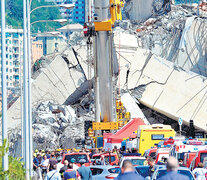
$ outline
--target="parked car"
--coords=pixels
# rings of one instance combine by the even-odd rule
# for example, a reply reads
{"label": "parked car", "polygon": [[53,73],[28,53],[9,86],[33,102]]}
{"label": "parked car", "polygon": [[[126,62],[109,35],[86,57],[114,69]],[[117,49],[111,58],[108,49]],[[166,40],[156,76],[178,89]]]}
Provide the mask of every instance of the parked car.
{"label": "parked car", "polygon": [[95,180],[104,180],[113,179],[118,176],[118,175],[121,171],[121,169],[120,168],[109,165],[102,165],[98,166],[90,166],[90,167],[92,174],[92,179]]}
{"label": "parked car", "polygon": [[[151,179],[154,180],[155,180],[163,176],[167,173],[167,171],[166,167],[161,167],[163,168],[157,168],[153,174]],[[179,167],[177,172],[183,175],[184,175],[188,176],[190,180],[195,180],[194,176],[193,175],[189,169],[185,167]],[[176,177],[175,178],[176,180]]]}
{"label": "parked car", "polygon": [[134,167],[135,166],[144,165],[144,161],[147,159],[145,157],[137,156],[123,156],[120,160],[120,167],[122,167],[122,163],[123,165],[124,160],[131,160],[131,161]]}
{"label": "parked car", "polygon": [[102,154],[95,154],[91,157],[96,160],[98,159],[102,161],[103,161],[104,158],[104,163],[101,165],[110,165],[108,164],[113,165],[117,165],[119,164],[119,160],[117,156],[117,154],[113,153],[108,154],[110,153],[106,153]]}
{"label": "parked car", "polygon": [[90,166],[91,162],[90,158],[88,154],[89,153],[66,153],[68,154],[64,154],[62,159],[62,163],[65,161],[63,160],[68,160],[68,162],[71,162],[71,159],[75,159],[75,164],[79,166],[80,166],[79,160],[80,161],[81,159],[85,159],[86,161],[87,162],[83,165],[88,166]]}
{"label": "parked car", "polygon": [[[149,176],[150,167],[148,166],[136,166],[135,169],[138,174],[145,178]],[[160,169],[166,166],[164,165],[155,165],[154,169],[157,170],[155,169]]]}

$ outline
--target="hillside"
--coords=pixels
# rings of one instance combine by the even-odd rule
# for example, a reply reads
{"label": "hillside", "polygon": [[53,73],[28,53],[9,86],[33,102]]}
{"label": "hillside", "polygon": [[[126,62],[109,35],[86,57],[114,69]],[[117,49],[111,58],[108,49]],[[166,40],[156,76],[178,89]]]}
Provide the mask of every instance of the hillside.
{"label": "hillside", "polygon": [[[23,26],[23,1],[21,0],[6,0],[6,24],[11,25],[15,28],[22,28]],[[53,8],[42,8],[34,11],[31,15],[31,22],[33,22],[39,20],[50,20],[62,18],[59,10],[55,7]],[[62,26],[58,23],[54,22],[49,22],[47,23],[37,23],[33,25],[32,25],[31,29],[32,33],[36,33],[38,30],[42,32],[53,31]],[[45,2],[45,0],[37,1],[39,0],[32,0],[31,9],[33,9],[36,7],[44,5],[50,5],[55,4],[50,2]]]}

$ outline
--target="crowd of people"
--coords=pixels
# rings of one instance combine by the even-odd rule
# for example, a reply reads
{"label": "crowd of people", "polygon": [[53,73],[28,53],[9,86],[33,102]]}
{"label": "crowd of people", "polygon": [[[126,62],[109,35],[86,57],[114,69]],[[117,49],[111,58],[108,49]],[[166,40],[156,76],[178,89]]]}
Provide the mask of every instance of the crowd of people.
{"label": "crowd of people", "polygon": [[64,160],[63,164],[62,162],[62,158],[64,153],[67,153],[66,149],[60,152],[58,151],[49,152],[49,151],[36,150],[34,154],[33,163],[33,169],[35,173],[35,175],[33,179],[40,180],[69,180],[67,179],[73,180],[77,179],[78,180],[91,180],[92,178],[92,173],[89,167],[85,167],[84,164],[87,160],[81,158],[79,162],[81,166],[79,167],[75,164],[75,160],[76,159],[72,158],[69,163],[68,160]]}
{"label": "crowd of people", "polygon": [[[71,151],[66,150],[49,152],[49,151],[36,150],[34,154],[33,165],[34,172],[36,173],[36,179],[41,180],[69,180],[67,179],[73,180],[77,179],[78,180],[92,180],[92,173],[89,167],[84,166],[84,163],[86,163],[86,159],[80,159],[79,162],[81,166],[77,166],[74,158],[70,159],[70,161],[66,160],[62,160],[63,155]],[[178,166],[184,166],[181,159],[178,160],[173,157],[167,158],[169,159],[163,157],[156,165],[166,165],[168,173],[158,180],[170,180],[175,178],[177,179],[188,180],[187,175],[186,177],[177,173]],[[122,165],[121,169],[121,173],[114,179],[119,180],[123,180],[125,179],[130,180],[135,179],[139,180],[145,179],[136,173],[132,164],[130,160],[125,160]],[[192,171],[192,174],[199,180],[206,180],[207,169],[205,169],[202,163],[199,163],[197,168]],[[145,160],[144,165],[149,165],[149,170],[148,175],[151,177],[155,170],[155,159],[149,155]],[[97,149],[89,151],[83,148],[80,152],[85,152],[89,154],[91,159],[94,154],[101,153],[105,153],[104,150]],[[116,153],[119,158],[122,156],[122,152],[115,147],[112,153]],[[97,165],[103,165],[102,163]]]}

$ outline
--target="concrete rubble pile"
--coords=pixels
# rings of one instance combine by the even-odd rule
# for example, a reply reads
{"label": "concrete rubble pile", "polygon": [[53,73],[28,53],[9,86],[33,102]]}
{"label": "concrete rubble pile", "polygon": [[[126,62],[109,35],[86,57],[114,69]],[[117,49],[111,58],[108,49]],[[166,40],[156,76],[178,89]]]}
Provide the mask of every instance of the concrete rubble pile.
{"label": "concrete rubble pile", "polygon": [[[207,40],[206,42],[207,36],[206,32],[207,26],[207,21],[205,16],[197,16],[195,10],[190,9],[186,9],[181,6],[172,6],[172,10],[168,13],[163,15],[157,16],[153,16],[147,20],[141,23],[135,24],[130,24],[128,21],[128,26],[129,27],[128,33],[135,35],[137,39],[139,47],[146,49],[150,51],[154,54],[174,63],[179,66],[185,70],[192,71],[198,74],[203,76],[207,76],[206,71],[206,64],[205,66],[207,55],[206,54]],[[126,29],[124,28],[124,29],[126,33]]]}
{"label": "concrete rubble pile", "polygon": [[[206,108],[207,104],[204,100],[207,98],[204,89],[207,87],[206,82],[206,68],[204,71],[203,66],[206,61],[207,47],[206,42],[202,39],[207,39],[207,33],[203,33],[207,28],[206,19],[196,16],[194,12],[184,9],[180,6],[173,6],[171,12],[163,15],[149,18],[146,22],[132,23],[128,20],[122,22],[118,22],[120,26],[114,29],[114,47],[120,66],[120,74],[117,78],[122,93],[129,93],[130,99],[133,95],[135,107],[139,109],[136,105],[140,103],[151,109],[149,114],[155,111],[165,115],[167,118],[158,122],[162,123],[166,123],[168,118],[171,125],[174,120],[173,128],[177,125],[176,121],[178,117],[183,117],[184,123],[187,126],[190,119],[195,119],[195,127],[201,129],[205,126]],[[81,34],[78,32],[70,35],[70,45],[73,47],[66,47],[66,50],[48,58],[46,66],[42,66],[33,80],[32,87],[33,125],[34,148],[46,149],[65,148],[73,147],[76,138],[84,138],[84,121],[89,120],[94,120],[94,116],[95,110],[94,106],[93,77],[93,56],[90,63],[89,63],[86,45],[86,41]],[[20,98],[8,109],[8,119],[9,123],[11,148],[14,153],[19,154],[21,147],[21,121]],[[140,111],[139,116],[144,118],[147,123],[157,123],[160,118],[155,118],[145,115]],[[89,69],[92,68],[91,75],[92,79],[88,79]],[[127,109],[132,109],[128,102]],[[89,82],[91,88],[89,91]],[[91,63],[91,67],[87,66]],[[137,110],[135,114],[137,117]]]}

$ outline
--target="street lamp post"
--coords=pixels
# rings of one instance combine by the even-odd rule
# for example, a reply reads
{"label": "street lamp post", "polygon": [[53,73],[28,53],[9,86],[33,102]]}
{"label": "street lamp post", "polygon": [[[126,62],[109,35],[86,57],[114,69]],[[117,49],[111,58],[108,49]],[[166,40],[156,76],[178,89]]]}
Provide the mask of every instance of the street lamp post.
{"label": "street lamp post", "polygon": [[[5,139],[7,139],[8,142],[7,127],[7,92],[6,75],[6,53],[5,28],[6,27],[5,22],[5,0],[1,0],[1,43],[2,47],[1,51],[2,59],[1,57],[2,67],[2,76],[1,80],[2,86],[2,144],[3,144]],[[7,171],[8,169],[8,154],[6,151],[3,157],[2,166],[4,171]],[[7,177],[6,179],[8,179]]]}
{"label": "street lamp post", "polygon": [[[48,7],[61,7],[69,9],[73,8],[74,6],[73,4],[53,5],[40,6],[35,8],[31,11],[30,12],[31,4],[32,0],[23,0],[23,7],[24,27],[24,74],[23,72],[24,80],[24,128],[23,133],[24,139],[23,137],[24,151],[24,156],[23,154],[26,171],[26,180],[28,180],[32,176],[33,158],[32,152],[33,148],[32,141],[32,110],[31,101],[32,103],[31,96],[31,43],[30,38],[31,34],[30,29],[31,24],[38,23],[36,22],[30,23],[30,16],[32,12],[38,9]],[[61,21],[62,22],[65,20],[51,20],[55,22]]]}

